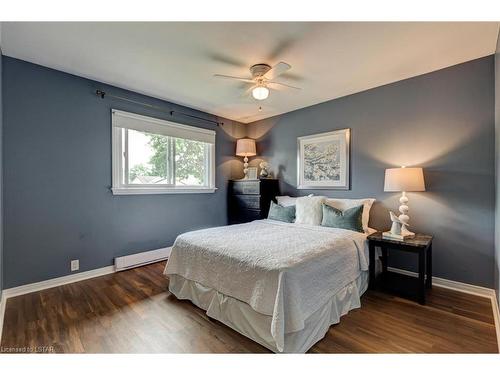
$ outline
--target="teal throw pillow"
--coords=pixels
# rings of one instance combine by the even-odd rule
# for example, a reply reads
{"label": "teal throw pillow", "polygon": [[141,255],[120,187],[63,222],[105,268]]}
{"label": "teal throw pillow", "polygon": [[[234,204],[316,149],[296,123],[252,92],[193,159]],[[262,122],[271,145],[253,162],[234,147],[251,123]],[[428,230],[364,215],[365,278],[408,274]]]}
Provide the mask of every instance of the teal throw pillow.
{"label": "teal throw pillow", "polygon": [[358,206],[347,209],[343,211],[323,203],[322,206],[322,210],[323,216],[321,225],[323,226],[337,228],[346,229],[359,232],[364,232],[362,223],[363,205]]}
{"label": "teal throw pillow", "polygon": [[277,204],[271,201],[271,204],[268,215],[268,219],[280,221],[289,223],[293,223],[295,219],[295,206],[289,206],[285,207]]}

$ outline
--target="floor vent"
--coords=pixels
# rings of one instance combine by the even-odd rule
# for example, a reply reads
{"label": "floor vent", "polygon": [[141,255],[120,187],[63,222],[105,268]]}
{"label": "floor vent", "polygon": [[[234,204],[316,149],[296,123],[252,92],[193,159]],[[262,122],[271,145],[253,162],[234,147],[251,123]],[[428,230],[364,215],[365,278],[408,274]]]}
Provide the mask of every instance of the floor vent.
{"label": "floor vent", "polygon": [[168,259],[172,247],[168,247],[155,250],[143,252],[125,256],[115,258],[115,267],[116,271],[120,271],[144,265]]}

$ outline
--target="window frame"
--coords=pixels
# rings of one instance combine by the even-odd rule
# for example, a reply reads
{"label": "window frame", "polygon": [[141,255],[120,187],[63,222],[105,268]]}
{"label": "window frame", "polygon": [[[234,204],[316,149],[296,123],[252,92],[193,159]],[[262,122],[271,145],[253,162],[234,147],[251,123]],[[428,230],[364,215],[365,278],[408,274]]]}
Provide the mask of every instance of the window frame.
{"label": "window frame", "polygon": [[[112,148],[112,185],[111,190],[114,195],[132,195],[155,194],[171,194],[214,193],[217,189],[215,186],[215,175],[216,171],[215,162],[215,140],[216,132],[212,130],[180,124],[175,122],[118,110],[112,109],[111,114]],[[128,155],[124,155],[128,151],[127,142],[124,143],[123,133],[123,129],[130,129],[135,130],[133,128],[121,127],[115,126],[115,116],[119,116],[169,127],[187,132],[202,133],[209,136],[213,136],[213,143],[205,142],[205,170],[208,186],[181,186],[173,184],[132,184],[124,182],[127,174],[129,172],[126,166],[128,162]]]}

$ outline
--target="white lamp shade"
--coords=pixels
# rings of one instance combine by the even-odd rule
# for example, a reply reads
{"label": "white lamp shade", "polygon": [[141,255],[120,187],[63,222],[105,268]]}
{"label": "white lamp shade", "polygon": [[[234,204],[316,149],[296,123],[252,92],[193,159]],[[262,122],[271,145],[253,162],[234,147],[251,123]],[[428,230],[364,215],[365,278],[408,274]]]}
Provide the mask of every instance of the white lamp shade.
{"label": "white lamp shade", "polygon": [[389,192],[398,192],[425,191],[425,186],[423,172],[422,168],[391,168],[385,170],[385,178],[384,191]]}
{"label": "white lamp shade", "polygon": [[253,139],[245,138],[243,139],[239,139],[237,140],[236,151],[236,155],[239,156],[255,156],[256,154],[256,149],[255,140]]}
{"label": "white lamp shade", "polygon": [[253,97],[258,100],[264,100],[268,97],[269,93],[269,89],[267,87],[263,86],[258,86],[253,89],[252,92]]}

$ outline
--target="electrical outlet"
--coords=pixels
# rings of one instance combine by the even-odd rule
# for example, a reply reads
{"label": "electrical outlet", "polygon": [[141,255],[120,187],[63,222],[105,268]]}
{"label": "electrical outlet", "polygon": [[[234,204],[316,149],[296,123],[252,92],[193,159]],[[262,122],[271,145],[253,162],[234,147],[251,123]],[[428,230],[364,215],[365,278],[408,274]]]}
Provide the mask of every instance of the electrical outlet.
{"label": "electrical outlet", "polygon": [[71,271],[75,271],[79,270],[79,261],[78,259],[76,260],[72,260],[71,263]]}

